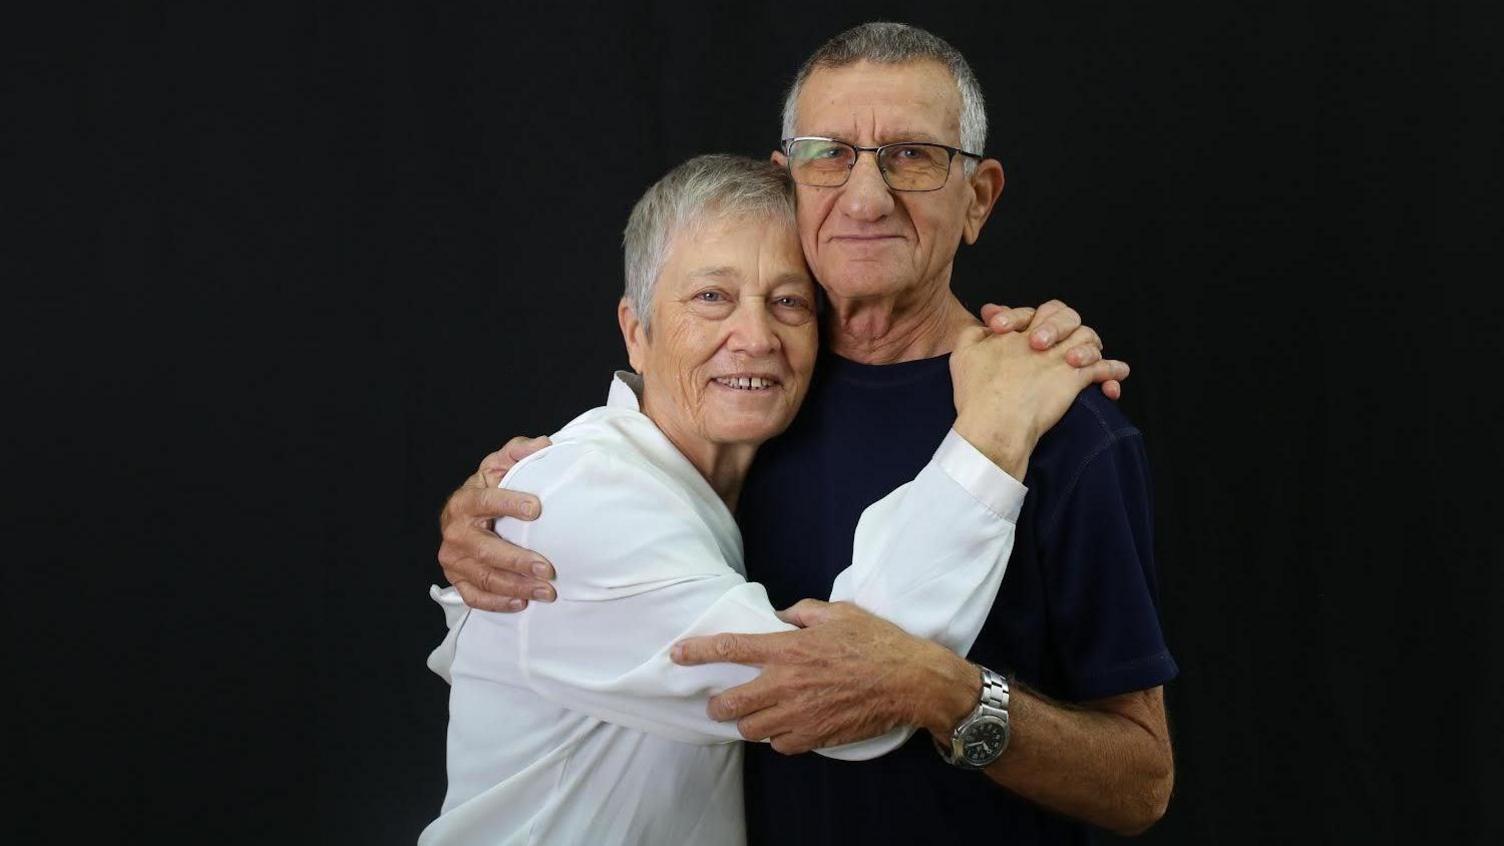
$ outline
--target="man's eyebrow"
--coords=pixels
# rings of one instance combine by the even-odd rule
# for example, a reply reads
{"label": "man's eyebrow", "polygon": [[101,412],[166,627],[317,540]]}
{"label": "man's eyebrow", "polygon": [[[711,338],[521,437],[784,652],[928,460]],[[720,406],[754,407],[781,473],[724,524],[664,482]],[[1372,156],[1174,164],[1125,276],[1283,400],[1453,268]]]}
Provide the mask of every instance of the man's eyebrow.
{"label": "man's eyebrow", "polygon": [[879,135],[880,143],[913,142],[942,143],[938,137],[928,132],[920,131],[899,130],[891,132],[885,132]]}
{"label": "man's eyebrow", "polygon": [[[878,135],[878,144],[909,142],[946,143],[930,132],[900,129],[892,131],[884,131]],[[814,132],[802,137],[811,137],[830,138],[848,143],[852,143],[844,133]]]}

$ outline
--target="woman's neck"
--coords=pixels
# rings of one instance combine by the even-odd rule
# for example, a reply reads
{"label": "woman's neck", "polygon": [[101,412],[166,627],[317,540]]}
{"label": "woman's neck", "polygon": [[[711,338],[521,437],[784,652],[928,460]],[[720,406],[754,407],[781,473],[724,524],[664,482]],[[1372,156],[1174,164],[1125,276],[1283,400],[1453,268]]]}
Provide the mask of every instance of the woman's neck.
{"label": "woman's neck", "polygon": [[643,396],[642,411],[699,472],[730,510],[734,512],[746,476],[757,450],[757,445],[742,443],[716,443],[708,441],[701,436],[684,431],[672,414],[656,413],[650,395]]}

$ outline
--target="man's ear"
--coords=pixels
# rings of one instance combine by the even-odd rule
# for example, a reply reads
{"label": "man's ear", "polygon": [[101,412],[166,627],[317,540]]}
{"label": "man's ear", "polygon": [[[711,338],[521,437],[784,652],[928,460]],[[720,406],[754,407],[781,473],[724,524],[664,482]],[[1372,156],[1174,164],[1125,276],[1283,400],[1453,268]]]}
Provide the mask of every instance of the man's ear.
{"label": "man's ear", "polygon": [[618,308],[618,321],[627,350],[630,365],[635,373],[641,374],[643,370],[642,363],[645,357],[646,331],[626,297],[620,300]]}
{"label": "man's ear", "polygon": [[780,150],[775,149],[771,154],[770,159],[776,166],[783,168],[787,166],[787,156]]}
{"label": "man's ear", "polygon": [[978,163],[975,171],[969,179],[971,198],[966,214],[963,235],[966,244],[974,244],[979,239],[981,231],[1001,195],[1005,181],[1004,172],[1000,162],[995,159],[985,159]]}

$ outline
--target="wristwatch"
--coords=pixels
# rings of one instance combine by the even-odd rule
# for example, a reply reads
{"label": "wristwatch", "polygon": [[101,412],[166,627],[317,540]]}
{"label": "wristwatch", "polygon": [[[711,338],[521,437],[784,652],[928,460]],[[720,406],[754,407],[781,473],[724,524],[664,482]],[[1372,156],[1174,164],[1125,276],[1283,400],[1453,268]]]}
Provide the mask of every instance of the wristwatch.
{"label": "wristwatch", "polygon": [[936,744],[941,757],[948,763],[964,769],[983,769],[997,759],[1007,748],[1010,737],[1009,703],[1010,680],[1002,675],[981,666],[982,684],[980,699],[975,708],[952,732],[948,748],[937,739]]}

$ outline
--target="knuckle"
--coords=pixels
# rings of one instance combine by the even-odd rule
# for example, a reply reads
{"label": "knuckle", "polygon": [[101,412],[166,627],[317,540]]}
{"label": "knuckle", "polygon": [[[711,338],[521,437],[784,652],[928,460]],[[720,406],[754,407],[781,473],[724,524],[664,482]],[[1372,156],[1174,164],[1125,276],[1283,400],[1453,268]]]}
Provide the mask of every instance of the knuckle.
{"label": "knuckle", "polygon": [[737,636],[729,634],[722,634],[715,637],[712,643],[713,650],[717,656],[725,658],[735,654],[737,645]]}

